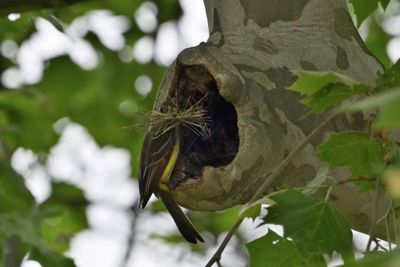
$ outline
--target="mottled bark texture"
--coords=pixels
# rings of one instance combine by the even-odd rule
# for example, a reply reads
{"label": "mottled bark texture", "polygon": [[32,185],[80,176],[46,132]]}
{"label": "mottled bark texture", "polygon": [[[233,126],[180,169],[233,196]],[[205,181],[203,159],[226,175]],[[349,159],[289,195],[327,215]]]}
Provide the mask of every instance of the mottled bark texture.
{"label": "mottled bark texture", "polygon": [[[237,123],[239,140],[238,151],[233,160],[217,167],[207,166],[201,168],[199,177],[193,177],[175,189],[175,195],[181,205],[194,210],[222,210],[248,201],[276,166],[315,128],[329,115],[328,113],[316,116],[305,116],[307,108],[299,103],[300,95],[286,89],[296,80],[291,70],[305,70],[336,71],[368,84],[373,84],[377,73],[381,68],[381,64],[367,50],[351,20],[345,0],[205,0],[210,36],[207,42],[183,51],[169,69],[160,88],[155,108],[159,106],[174,89],[179,90],[203,90],[208,87],[216,87],[220,95],[234,106],[237,114]],[[266,193],[289,187],[303,186],[313,179],[323,164],[318,159],[316,146],[330,133],[334,131],[366,129],[366,119],[363,114],[355,113],[338,118],[296,158],[284,172],[268,189]],[[362,194],[350,182],[334,188],[331,195],[332,202],[350,221],[355,229],[367,232],[371,224],[371,215],[373,208],[373,194],[366,193]],[[381,197],[378,218],[386,211],[388,200]],[[337,179],[347,179],[348,172],[338,169],[333,171]],[[379,236],[385,236],[384,226],[380,225],[377,230]],[[189,74],[194,67],[200,69],[201,75]],[[325,192],[317,192],[316,196],[323,196]]]}

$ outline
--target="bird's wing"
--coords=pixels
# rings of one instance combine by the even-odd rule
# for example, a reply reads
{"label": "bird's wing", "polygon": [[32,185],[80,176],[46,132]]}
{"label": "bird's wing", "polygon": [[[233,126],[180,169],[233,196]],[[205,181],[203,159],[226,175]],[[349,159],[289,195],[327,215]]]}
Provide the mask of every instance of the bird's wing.
{"label": "bird's wing", "polygon": [[173,130],[155,138],[150,132],[146,136],[142,149],[141,154],[139,178],[140,204],[143,209],[146,205],[152,194],[156,192],[158,185],[171,156],[176,138]]}

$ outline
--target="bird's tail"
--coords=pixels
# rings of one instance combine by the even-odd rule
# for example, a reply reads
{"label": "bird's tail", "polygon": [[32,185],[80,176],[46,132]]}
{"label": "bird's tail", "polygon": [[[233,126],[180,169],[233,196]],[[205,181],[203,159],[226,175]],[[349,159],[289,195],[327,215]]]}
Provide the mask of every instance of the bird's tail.
{"label": "bird's tail", "polygon": [[175,222],[180,232],[185,239],[189,242],[193,243],[197,243],[197,241],[204,242],[203,238],[202,238],[193,225],[189,219],[178,205],[176,201],[173,197],[170,192],[163,190],[159,190],[158,194],[161,199]]}

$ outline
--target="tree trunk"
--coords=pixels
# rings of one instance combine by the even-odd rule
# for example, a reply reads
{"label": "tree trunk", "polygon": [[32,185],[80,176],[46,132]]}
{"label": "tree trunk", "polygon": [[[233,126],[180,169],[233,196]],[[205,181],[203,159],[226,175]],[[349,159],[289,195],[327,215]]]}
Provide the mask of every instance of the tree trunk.
{"label": "tree trunk", "polygon": [[[198,90],[204,92],[215,86],[221,97],[233,105],[234,109],[223,109],[222,113],[237,113],[226,115],[237,124],[238,138],[221,136],[221,141],[226,143],[226,148],[234,146],[237,140],[237,153],[233,160],[213,166],[202,166],[198,179],[191,179],[175,189],[175,195],[181,205],[196,210],[222,210],[248,201],[277,165],[314,129],[330,114],[304,116],[308,108],[299,103],[300,95],[286,89],[297,79],[292,70],[336,71],[366,84],[373,84],[378,71],[382,70],[380,63],[368,51],[353,24],[345,0],[205,0],[210,36],[207,43],[183,51],[169,69],[161,85],[155,108],[159,108],[174,88],[184,95],[184,90]],[[365,130],[367,119],[361,112],[340,117],[334,121],[297,156],[281,175],[268,189],[266,193],[289,187],[304,186],[314,178],[323,164],[318,160],[316,147],[331,131],[356,130]],[[352,183],[346,183],[334,188],[331,195],[331,201],[348,219],[356,230],[367,232],[371,224],[373,205],[372,193],[360,193]],[[333,173],[337,179],[344,179],[349,175],[344,169],[334,169]],[[386,211],[389,201],[382,196],[378,218]],[[379,225],[376,230],[378,236],[386,236],[384,225]],[[324,192],[318,192],[316,196],[322,196]]]}

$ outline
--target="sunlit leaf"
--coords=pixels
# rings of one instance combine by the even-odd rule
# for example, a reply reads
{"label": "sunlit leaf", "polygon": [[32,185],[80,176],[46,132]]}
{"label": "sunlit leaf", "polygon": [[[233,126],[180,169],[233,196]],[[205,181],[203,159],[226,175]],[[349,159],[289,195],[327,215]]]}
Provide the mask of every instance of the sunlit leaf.
{"label": "sunlit leaf", "polygon": [[332,72],[295,72],[299,79],[289,88],[292,90],[300,93],[304,96],[300,102],[310,107],[309,113],[313,114],[316,113],[320,113],[327,109],[337,105],[355,95],[363,94],[368,92],[372,89],[366,85],[358,83],[352,79],[344,75]]}

